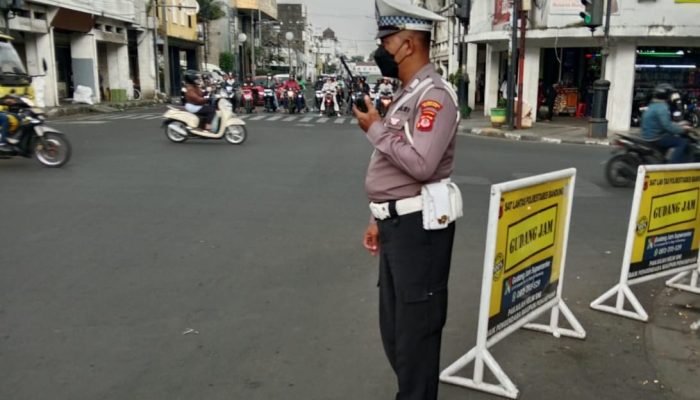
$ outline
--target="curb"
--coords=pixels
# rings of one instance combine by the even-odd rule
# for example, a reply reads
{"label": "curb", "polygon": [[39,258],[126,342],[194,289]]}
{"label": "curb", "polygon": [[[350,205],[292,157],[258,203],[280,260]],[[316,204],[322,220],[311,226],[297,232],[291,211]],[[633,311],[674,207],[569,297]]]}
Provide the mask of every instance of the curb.
{"label": "curb", "polygon": [[560,138],[548,136],[542,136],[534,134],[507,132],[499,129],[485,127],[487,128],[459,128],[459,132],[464,135],[472,135],[505,139],[523,141],[531,141],[558,144],[574,144],[583,145],[606,146],[610,146],[609,140],[605,139],[604,140],[587,138],[578,138],[574,139],[568,138]]}
{"label": "curb", "polygon": [[46,113],[49,118],[53,118],[62,117],[80,114],[99,113],[111,113],[133,108],[138,108],[147,107],[164,103],[163,101],[149,100],[143,100],[145,101],[118,103],[100,103],[92,105],[85,104],[85,105],[49,108]]}

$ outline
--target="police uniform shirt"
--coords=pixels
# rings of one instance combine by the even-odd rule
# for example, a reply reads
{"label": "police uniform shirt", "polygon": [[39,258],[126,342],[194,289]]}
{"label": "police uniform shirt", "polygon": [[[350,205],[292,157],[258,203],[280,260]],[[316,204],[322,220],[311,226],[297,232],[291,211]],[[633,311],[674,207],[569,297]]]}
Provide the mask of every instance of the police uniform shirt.
{"label": "police uniform shirt", "polygon": [[[371,202],[382,202],[417,196],[420,192],[423,184],[440,180],[449,177],[453,169],[453,161],[459,117],[456,96],[450,86],[436,71],[432,64],[427,64],[410,80],[408,84],[397,92],[387,114],[382,121],[373,123],[368,130],[366,136],[375,148],[366,175],[365,188]],[[406,135],[407,129],[411,138]]]}

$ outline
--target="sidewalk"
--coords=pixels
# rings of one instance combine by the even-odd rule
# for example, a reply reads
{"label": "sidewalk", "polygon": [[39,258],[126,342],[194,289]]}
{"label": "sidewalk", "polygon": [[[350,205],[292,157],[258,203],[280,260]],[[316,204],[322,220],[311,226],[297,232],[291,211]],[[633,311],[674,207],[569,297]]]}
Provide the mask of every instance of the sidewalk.
{"label": "sidewalk", "polygon": [[[579,144],[609,146],[610,144],[609,139],[614,136],[615,132],[608,132],[608,138],[590,138],[588,132],[588,118],[560,117],[556,118],[553,122],[535,122],[532,128],[517,130],[508,130],[504,127],[500,128],[493,128],[489,118],[481,115],[473,115],[472,117],[461,121],[459,128],[461,134],[485,136],[516,140],[531,141],[536,141],[561,144]],[[636,129],[630,131],[634,133]]]}

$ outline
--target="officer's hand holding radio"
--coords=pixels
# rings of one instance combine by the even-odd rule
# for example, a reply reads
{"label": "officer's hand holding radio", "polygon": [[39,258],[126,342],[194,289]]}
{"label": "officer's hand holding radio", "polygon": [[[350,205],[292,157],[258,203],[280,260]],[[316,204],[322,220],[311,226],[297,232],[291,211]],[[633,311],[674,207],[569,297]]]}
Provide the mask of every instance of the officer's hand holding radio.
{"label": "officer's hand holding radio", "polygon": [[364,106],[366,107],[366,111],[363,112],[359,107],[358,109],[358,104],[353,105],[353,112],[358,120],[358,124],[363,131],[367,132],[369,128],[374,122],[381,121],[381,118],[377,110],[372,103],[369,96],[365,95],[363,101],[364,99]]}

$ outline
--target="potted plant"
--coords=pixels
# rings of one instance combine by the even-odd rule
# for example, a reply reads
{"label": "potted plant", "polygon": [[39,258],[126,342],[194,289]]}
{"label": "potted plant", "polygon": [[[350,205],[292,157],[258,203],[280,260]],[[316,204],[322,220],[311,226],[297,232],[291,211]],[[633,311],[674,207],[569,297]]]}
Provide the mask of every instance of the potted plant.
{"label": "potted plant", "polygon": [[493,127],[496,128],[501,127],[506,121],[506,100],[502,98],[498,98],[497,107],[490,109],[490,119]]}

